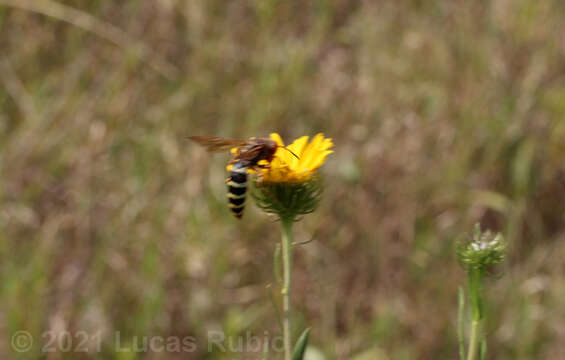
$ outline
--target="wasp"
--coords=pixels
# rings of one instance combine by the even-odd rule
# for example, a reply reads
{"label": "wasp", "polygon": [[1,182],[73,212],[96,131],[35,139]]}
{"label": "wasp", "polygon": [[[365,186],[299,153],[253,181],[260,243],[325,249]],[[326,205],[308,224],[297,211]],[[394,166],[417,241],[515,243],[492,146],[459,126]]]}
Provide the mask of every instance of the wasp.
{"label": "wasp", "polygon": [[[189,139],[204,147],[210,152],[223,152],[235,148],[236,150],[229,162],[232,166],[228,177],[226,181],[228,188],[228,205],[232,213],[236,218],[241,219],[245,205],[248,178],[247,173],[249,169],[267,169],[274,158],[276,152],[279,147],[284,148],[298,158],[291,150],[283,146],[278,145],[275,141],[267,138],[252,138],[248,140],[241,140],[225,138],[201,136],[190,136]],[[266,164],[259,164],[260,160],[265,160]]]}

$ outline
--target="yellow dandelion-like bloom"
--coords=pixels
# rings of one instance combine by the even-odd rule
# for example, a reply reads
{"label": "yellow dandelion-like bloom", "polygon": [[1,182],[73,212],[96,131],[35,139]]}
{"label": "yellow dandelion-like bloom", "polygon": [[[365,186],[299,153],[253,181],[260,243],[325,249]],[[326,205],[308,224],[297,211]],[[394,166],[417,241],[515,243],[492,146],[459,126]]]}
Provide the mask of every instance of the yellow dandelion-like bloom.
{"label": "yellow dandelion-like bloom", "polygon": [[[308,144],[309,136],[303,136],[297,139],[285,149],[284,144],[279,134],[273,132],[269,138],[277,143],[278,147],[274,158],[267,169],[260,169],[260,176],[263,182],[270,183],[295,183],[307,181],[312,177],[320,166],[324,163],[327,156],[333,152],[330,148],[334,146],[331,138],[325,138],[322,133],[316,134]],[[265,164],[265,162],[259,164]]]}
{"label": "yellow dandelion-like bloom", "polygon": [[[250,167],[246,172],[258,175],[252,194],[258,206],[270,214],[278,214],[280,218],[297,221],[299,216],[313,212],[317,207],[323,188],[321,181],[316,175],[317,169],[325,162],[327,155],[332,154],[333,141],[329,138],[325,138],[322,133],[315,135],[309,143],[309,136],[303,136],[295,140],[292,144],[285,146],[280,136],[276,133],[271,133],[270,137],[278,146],[271,162],[264,160],[258,161],[258,166]],[[231,153],[235,156],[239,155],[240,149],[236,147],[231,149]],[[226,170],[231,171],[234,164],[227,164]]]}

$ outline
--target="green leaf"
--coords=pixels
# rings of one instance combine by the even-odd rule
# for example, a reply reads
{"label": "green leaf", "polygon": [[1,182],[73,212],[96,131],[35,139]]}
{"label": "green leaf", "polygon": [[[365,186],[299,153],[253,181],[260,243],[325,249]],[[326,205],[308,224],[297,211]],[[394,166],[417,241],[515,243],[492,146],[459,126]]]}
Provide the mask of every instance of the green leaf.
{"label": "green leaf", "polygon": [[281,248],[280,244],[277,244],[274,253],[274,263],[273,261],[274,271],[275,277],[278,284],[282,284],[282,277],[280,268],[281,266],[280,262],[281,256]]}
{"label": "green leaf", "polygon": [[[492,191],[480,190],[471,192],[470,198],[474,204],[486,206],[486,207],[504,214],[507,212],[511,205],[511,199],[504,195],[504,194]],[[480,226],[478,230],[480,231]]]}
{"label": "green leaf", "polygon": [[275,315],[280,328],[281,333],[283,330],[283,325],[280,312],[273,295],[271,290],[271,286],[269,283],[266,288],[272,306],[275,312]]}
{"label": "green leaf", "polygon": [[464,333],[464,329],[465,313],[464,314],[465,306],[465,296],[463,288],[460,286],[458,290],[458,331],[457,331],[459,346],[459,351],[460,359],[463,360],[466,358],[465,351]]}
{"label": "green leaf", "polygon": [[292,358],[292,360],[303,360],[306,348],[307,348],[310,330],[310,328],[308,328],[304,330],[304,331],[301,335],[296,344]]}

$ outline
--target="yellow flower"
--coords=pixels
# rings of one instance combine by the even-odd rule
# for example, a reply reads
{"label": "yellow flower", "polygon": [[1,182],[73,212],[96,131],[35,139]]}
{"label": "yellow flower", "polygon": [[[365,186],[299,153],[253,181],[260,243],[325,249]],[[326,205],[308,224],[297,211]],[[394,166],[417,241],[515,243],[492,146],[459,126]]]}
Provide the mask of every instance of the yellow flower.
{"label": "yellow flower", "polygon": [[[309,180],[319,167],[325,162],[326,156],[334,152],[330,149],[333,145],[331,138],[324,138],[324,134],[320,133],[313,137],[312,141],[308,144],[308,136],[303,136],[297,139],[285,149],[284,144],[278,133],[272,133],[269,138],[273,140],[279,145],[269,168],[265,169],[259,169],[261,178],[263,182],[272,183],[292,183],[303,182]],[[288,150],[293,152],[297,157],[290,152]]]}

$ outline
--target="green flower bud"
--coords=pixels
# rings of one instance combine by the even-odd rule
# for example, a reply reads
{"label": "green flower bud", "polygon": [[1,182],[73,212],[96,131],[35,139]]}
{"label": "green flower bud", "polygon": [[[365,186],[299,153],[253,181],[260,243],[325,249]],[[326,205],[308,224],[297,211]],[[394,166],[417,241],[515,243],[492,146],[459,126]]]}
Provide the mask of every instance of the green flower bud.
{"label": "green flower bud", "polygon": [[482,273],[487,267],[501,263],[504,259],[506,254],[506,243],[503,237],[500,233],[495,234],[490,231],[482,232],[479,224],[476,224],[472,240],[460,242],[457,246],[457,257],[462,267],[468,271],[473,270],[478,270]]}

